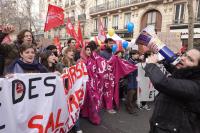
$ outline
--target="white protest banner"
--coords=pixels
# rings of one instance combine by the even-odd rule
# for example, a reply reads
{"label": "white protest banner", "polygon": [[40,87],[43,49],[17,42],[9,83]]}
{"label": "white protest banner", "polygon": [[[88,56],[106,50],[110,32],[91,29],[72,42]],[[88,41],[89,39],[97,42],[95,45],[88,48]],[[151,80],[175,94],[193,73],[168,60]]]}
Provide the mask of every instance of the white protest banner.
{"label": "white protest banner", "polygon": [[155,90],[149,78],[150,77],[145,76],[145,70],[144,72],[143,67],[146,65],[143,63],[141,64],[140,62],[138,65],[137,63],[138,69],[138,78],[137,76],[138,84],[138,89],[137,93],[138,91],[137,95],[138,93],[137,97],[138,105],[140,101],[153,101],[158,92]]}
{"label": "white protest banner", "polygon": [[[2,97],[1,93],[2,89],[2,84],[3,78],[0,78],[0,97]],[[5,125],[2,121],[1,123],[1,118],[0,121],[0,132],[2,128],[3,130],[5,127]],[[1,113],[1,109],[2,105],[1,107],[2,104],[0,100],[0,115]]]}
{"label": "white protest banner", "polygon": [[52,73],[42,73],[20,74],[15,74],[13,78],[0,80],[0,86],[2,86],[2,90],[0,92],[0,101],[1,105],[0,110],[0,132],[11,133],[64,133],[68,131],[75,123],[79,115],[80,107],[83,102],[85,93],[85,84],[88,78],[84,63],[80,63],[72,67],[75,67],[77,71],[74,71],[68,74],[69,75],[68,80],[71,80],[71,77],[73,77],[74,81],[69,91],[64,91],[63,79],[56,75]]}

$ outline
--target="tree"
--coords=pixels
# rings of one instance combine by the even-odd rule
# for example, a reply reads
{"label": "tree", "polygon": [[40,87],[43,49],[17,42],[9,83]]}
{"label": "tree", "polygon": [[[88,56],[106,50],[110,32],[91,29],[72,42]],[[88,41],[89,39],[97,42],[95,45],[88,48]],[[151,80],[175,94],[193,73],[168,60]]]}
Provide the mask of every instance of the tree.
{"label": "tree", "polygon": [[193,4],[193,0],[188,0],[188,5],[187,3],[188,11],[188,49],[192,49],[193,47],[193,43],[194,29],[194,17]]}
{"label": "tree", "polygon": [[16,32],[17,32],[23,29],[30,29],[31,31],[31,28],[30,28],[33,24],[34,20],[31,14],[31,7],[33,2],[32,1],[34,0],[23,0],[25,1],[19,0],[0,0],[0,25],[9,24],[11,24],[15,26]]}

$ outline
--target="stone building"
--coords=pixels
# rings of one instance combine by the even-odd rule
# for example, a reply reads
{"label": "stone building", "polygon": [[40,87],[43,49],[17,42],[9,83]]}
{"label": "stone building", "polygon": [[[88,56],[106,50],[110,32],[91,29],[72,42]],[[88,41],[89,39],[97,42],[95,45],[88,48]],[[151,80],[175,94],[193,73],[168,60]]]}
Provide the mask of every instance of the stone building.
{"label": "stone building", "polygon": [[[127,40],[131,40],[132,38],[136,38],[137,36],[143,28],[149,25],[154,26],[157,32],[177,32],[181,33],[181,38],[183,43],[187,43],[188,33],[188,28],[187,30],[188,22],[187,0],[94,0],[93,5],[89,10],[89,14],[93,22],[93,29],[91,32],[92,35],[96,35],[98,26],[98,18],[101,18],[102,21],[106,30],[111,27],[114,28],[116,33],[121,37]],[[195,34],[194,36],[196,43],[200,37],[200,9],[199,5],[200,1],[198,0],[194,0],[194,10],[195,22],[194,26],[195,28],[194,30]],[[128,22],[133,22],[135,26],[133,34],[128,33],[126,28]]]}
{"label": "stone building", "polygon": [[[45,7],[50,3],[63,7],[65,10],[65,18],[69,17],[77,30],[77,24],[79,20],[81,22],[81,26],[83,33],[84,38],[89,38],[93,36],[97,35],[98,27],[98,21],[101,20],[106,32],[108,28],[114,28],[116,33],[122,38],[126,40],[132,40],[132,38],[136,38],[142,29],[149,25],[155,26],[154,27],[157,32],[162,32],[166,33],[173,32],[177,32],[181,34],[181,38],[184,44],[187,44],[188,32],[188,17],[187,0],[47,0]],[[195,43],[199,42],[200,36],[200,0],[194,0],[194,17],[195,15],[194,33]],[[62,38],[60,39],[64,41],[70,36],[66,35],[65,25],[54,29],[46,33],[45,32],[46,37],[51,38],[58,35]],[[135,27],[133,33],[128,33],[127,28],[127,22],[133,22]],[[42,9],[47,9],[43,7]]]}

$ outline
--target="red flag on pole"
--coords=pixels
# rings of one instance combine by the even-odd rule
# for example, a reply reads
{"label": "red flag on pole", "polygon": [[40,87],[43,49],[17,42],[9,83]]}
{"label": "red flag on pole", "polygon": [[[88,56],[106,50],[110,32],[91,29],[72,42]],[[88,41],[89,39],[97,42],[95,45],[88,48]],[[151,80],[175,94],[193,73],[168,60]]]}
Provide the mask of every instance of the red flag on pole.
{"label": "red flag on pole", "polygon": [[63,14],[64,10],[62,8],[52,5],[49,4],[48,9],[47,16],[44,29],[45,32],[51,29],[59,26],[63,24],[64,24],[64,12]]}
{"label": "red flag on pole", "polygon": [[71,22],[69,18],[67,20],[66,29],[67,33],[72,37],[75,39],[77,39],[77,35],[74,29],[74,27]]}
{"label": "red flag on pole", "polygon": [[80,25],[80,21],[78,21],[78,37],[79,47],[81,45],[82,48],[84,46],[83,42],[83,38]]}

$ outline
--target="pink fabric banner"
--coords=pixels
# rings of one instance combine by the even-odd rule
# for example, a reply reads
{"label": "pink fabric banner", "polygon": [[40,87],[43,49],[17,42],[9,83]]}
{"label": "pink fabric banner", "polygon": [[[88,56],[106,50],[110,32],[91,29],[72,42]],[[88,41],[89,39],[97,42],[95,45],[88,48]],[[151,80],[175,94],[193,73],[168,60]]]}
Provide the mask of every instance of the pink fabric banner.
{"label": "pink fabric banner", "polygon": [[87,82],[86,91],[86,95],[83,107],[82,108],[81,115],[84,117],[88,117],[90,121],[94,124],[100,124],[101,120],[100,116],[99,115],[100,110],[103,106],[106,109],[113,109],[113,103],[118,109],[119,107],[119,94],[118,83],[120,78],[135,70],[137,66],[131,65],[128,61],[121,59],[116,56],[112,56],[110,60],[107,61],[103,58],[95,53],[93,53],[93,55],[85,61],[89,77],[89,81]]}

